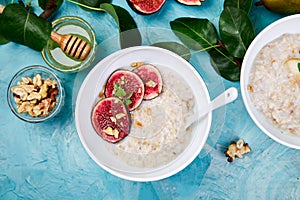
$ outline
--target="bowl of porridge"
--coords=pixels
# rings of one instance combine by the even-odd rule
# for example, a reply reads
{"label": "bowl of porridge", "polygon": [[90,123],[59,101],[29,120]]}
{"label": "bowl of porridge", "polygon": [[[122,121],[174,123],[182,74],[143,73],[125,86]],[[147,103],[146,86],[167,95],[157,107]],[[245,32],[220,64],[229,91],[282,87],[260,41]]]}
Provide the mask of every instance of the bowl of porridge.
{"label": "bowl of porridge", "polygon": [[[212,116],[210,112],[199,121],[186,128],[188,118],[199,112],[203,107],[207,107],[210,102],[210,98],[206,85],[201,77],[191,64],[173,52],[156,47],[146,46],[139,46],[120,50],[106,57],[98,63],[89,73],[82,84],[77,97],[75,113],[76,128],[82,144],[92,159],[101,167],[108,172],[123,179],[135,181],[154,181],[163,179],[173,175],[182,170],[196,158],[205,144],[211,126]],[[153,76],[162,75],[157,81],[145,81],[145,90],[138,88],[133,93],[119,87],[128,80],[134,80],[136,87],[139,83],[132,71],[142,76],[151,74],[155,71]],[[147,86],[154,88],[162,82],[162,86],[158,87],[148,95],[138,105],[130,106],[137,100],[130,98],[135,96],[139,99],[138,93],[142,92],[147,93]],[[144,64],[148,66],[140,70],[135,70],[136,65]],[[113,94],[123,100],[122,102],[108,95]],[[119,77],[120,82],[115,81],[112,85],[110,80],[115,80]],[[152,69],[149,65],[156,67],[157,71]],[[106,88],[110,85],[113,92]],[[127,110],[122,104],[128,104]]]}
{"label": "bowl of porridge", "polygon": [[300,106],[299,102],[300,82],[300,31],[298,27],[300,20],[300,15],[296,14],[281,19],[271,24],[258,34],[249,47],[244,58],[241,74],[241,89],[242,97],[249,115],[260,129],[270,137],[279,143],[292,148],[300,149]]}

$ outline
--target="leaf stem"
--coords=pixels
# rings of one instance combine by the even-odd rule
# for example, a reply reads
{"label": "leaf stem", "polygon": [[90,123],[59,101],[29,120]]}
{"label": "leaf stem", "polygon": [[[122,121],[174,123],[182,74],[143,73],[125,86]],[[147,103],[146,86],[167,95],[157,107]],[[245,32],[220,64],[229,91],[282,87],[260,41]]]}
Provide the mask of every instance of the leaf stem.
{"label": "leaf stem", "polygon": [[209,49],[220,47],[220,46],[218,43],[217,45],[213,45],[206,48],[205,48],[195,51],[195,53],[206,51],[211,50]]}
{"label": "leaf stem", "polygon": [[28,11],[26,18],[23,30],[23,41],[26,41],[26,33],[27,25],[30,15],[30,14]]}
{"label": "leaf stem", "polygon": [[180,55],[182,56],[182,57],[190,55],[192,55],[202,52],[210,50],[210,49],[220,47],[220,46],[218,43],[217,45],[209,46],[209,47],[198,50],[196,50],[190,53]]}
{"label": "leaf stem", "polygon": [[217,51],[231,62],[231,63],[236,64],[238,64],[236,62],[226,55],[221,51],[217,48],[215,48],[216,50]]}
{"label": "leaf stem", "polygon": [[[230,58],[216,48],[216,52],[217,51],[231,62],[231,63],[236,64],[238,63],[234,61],[236,60],[234,60],[230,59]],[[219,46],[223,48],[227,53],[228,51],[226,47],[223,42],[219,39],[217,40],[217,44],[219,44]]]}
{"label": "leaf stem", "polygon": [[80,6],[91,10],[97,11],[101,11],[105,12],[105,10],[101,8],[97,8],[89,6],[86,5],[72,0],[66,0],[69,2]]}

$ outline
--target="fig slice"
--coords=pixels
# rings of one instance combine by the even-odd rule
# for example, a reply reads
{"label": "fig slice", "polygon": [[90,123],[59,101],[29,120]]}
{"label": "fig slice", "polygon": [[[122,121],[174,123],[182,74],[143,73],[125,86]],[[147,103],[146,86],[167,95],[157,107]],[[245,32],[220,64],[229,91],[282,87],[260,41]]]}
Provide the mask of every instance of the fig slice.
{"label": "fig slice", "polygon": [[177,0],[178,2],[185,5],[194,6],[200,6],[202,1],[203,2],[205,1],[203,0]]}
{"label": "fig slice", "polygon": [[144,64],[134,69],[133,72],[137,74],[142,80],[144,84],[145,89],[144,100],[150,100],[158,96],[162,91],[163,84],[162,77],[160,72],[154,65],[148,64]]}
{"label": "fig slice", "polygon": [[117,70],[110,75],[105,86],[105,96],[108,97],[112,97],[112,96],[120,98],[127,106],[129,111],[132,111],[138,107],[141,103],[143,99],[145,90],[143,81],[142,80],[137,74],[131,71],[127,70],[119,69],[121,70]]}
{"label": "fig slice", "polygon": [[138,13],[145,14],[152,14],[156,12],[161,9],[161,8],[164,4],[166,0],[127,0],[128,4],[133,8],[133,10],[137,11]]}
{"label": "fig slice", "polygon": [[130,130],[130,125],[131,123],[129,113],[126,106],[119,98],[115,97],[105,98],[100,100],[94,107],[92,113],[92,124],[97,134],[107,141],[114,143],[118,142],[123,139],[129,134]]}

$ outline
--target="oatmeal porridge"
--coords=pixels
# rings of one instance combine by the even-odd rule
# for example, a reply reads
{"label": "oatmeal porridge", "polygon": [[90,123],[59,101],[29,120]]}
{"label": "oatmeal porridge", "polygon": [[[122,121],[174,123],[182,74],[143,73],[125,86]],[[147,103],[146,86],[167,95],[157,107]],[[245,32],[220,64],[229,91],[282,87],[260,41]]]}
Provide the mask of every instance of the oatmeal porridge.
{"label": "oatmeal porridge", "polygon": [[163,92],[157,97],[149,101],[144,101],[139,108],[131,112],[132,123],[131,127],[130,134],[120,142],[116,144],[106,143],[107,149],[127,164],[131,166],[153,168],[164,165],[170,162],[183,152],[190,142],[192,135],[192,126],[186,130],[182,130],[184,126],[184,122],[194,109],[194,95],[192,90],[181,76],[172,70],[160,67],[161,74],[164,82]]}

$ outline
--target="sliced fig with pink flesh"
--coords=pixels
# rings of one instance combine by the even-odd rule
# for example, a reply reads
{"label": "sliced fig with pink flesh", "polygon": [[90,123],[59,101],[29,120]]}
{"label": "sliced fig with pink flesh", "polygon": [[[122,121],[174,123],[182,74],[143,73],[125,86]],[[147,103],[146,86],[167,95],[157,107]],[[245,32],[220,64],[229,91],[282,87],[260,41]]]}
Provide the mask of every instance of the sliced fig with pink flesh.
{"label": "sliced fig with pink flesh", "polygon": [[115,97],[108,97],[110,98],[105,98],[101,100],[94,106],[92,114],[92,124],[97,134],[107,141],[114,143],[118,142],[124,138],[129,134],[130,130],[130,125],[131,123],[129,113],[126,106],[119,98]]}
{"label": "sliced fig with pink flesh", "polygon": [[132,8],[139,13],[146,14],[152,14],[156,12],[161,9],[161,8],[164,4],[166,0],[127,0],[127,1]]}
{"label": "sliced fig with pink flesh", "polygon": [[144,95],[144,84],[141,78],[135,73],[131,71],[127,70],[118,70],[114,72],[113,72],[109,78],[106,84],[105,89],[105,95],[106,97],[110,97],[114,96],[119,98],[128,106],[128,110],[131,111],[137,108],[141,103],[143,99]]}
{"label": "sliced fig with pink flesh", "polygon": [[145,64],[141,66],[134,69],[133,72],[137,74],[143,80],[145,89],[144,99],[146,100],[150,100],[156,97],[162,92],[163,84],[162,77],[159,70],[154,66],[150,64]]}
{"label": "sliced fig with pink flesh", "polygon": [[178,2],[182,4],[192,6],[190,5],[195,6],[200,6],[202,1],[203,2],[205,1],[203,0],[177,0]]}

